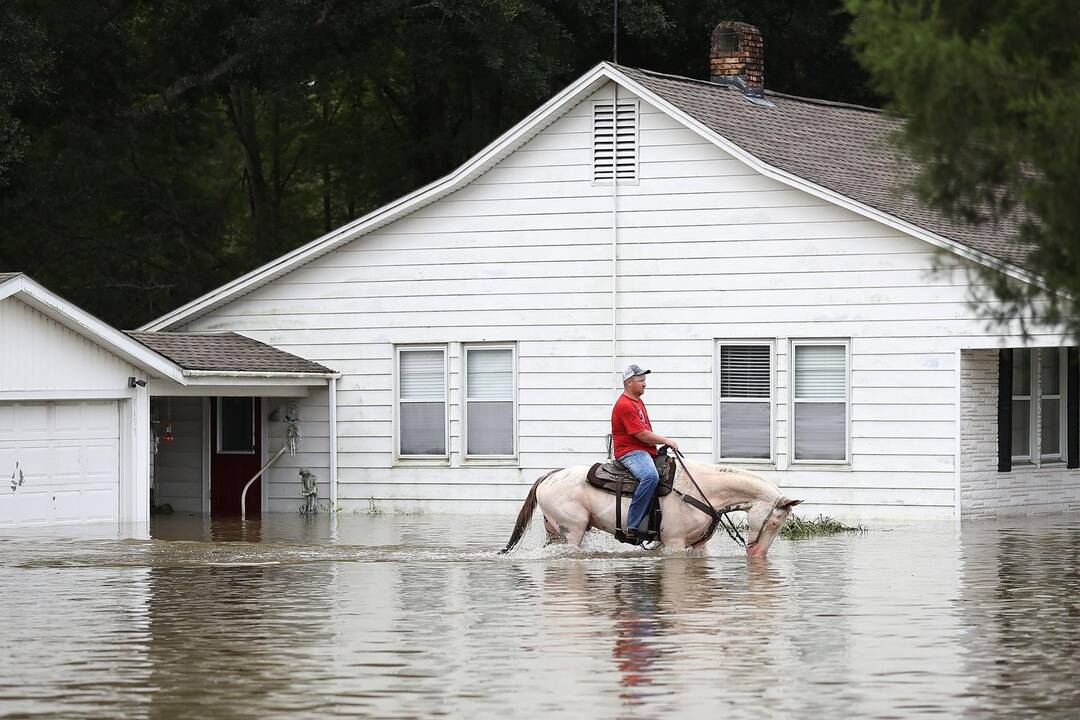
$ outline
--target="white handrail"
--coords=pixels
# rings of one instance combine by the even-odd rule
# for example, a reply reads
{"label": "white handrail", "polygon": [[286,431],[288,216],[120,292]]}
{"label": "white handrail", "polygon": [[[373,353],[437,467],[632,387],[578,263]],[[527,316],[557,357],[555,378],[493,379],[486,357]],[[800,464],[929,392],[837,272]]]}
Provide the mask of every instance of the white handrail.
{"label": "white handrail", "polygon": [[288,446],[284,446],[266,463],[260,469],[245,485],[242,491],[241,500],[241,515],[242,521],[246,516],[246,494],[249,488],[255,480],[259,478],[267,468],[277,460],[286,450]]}

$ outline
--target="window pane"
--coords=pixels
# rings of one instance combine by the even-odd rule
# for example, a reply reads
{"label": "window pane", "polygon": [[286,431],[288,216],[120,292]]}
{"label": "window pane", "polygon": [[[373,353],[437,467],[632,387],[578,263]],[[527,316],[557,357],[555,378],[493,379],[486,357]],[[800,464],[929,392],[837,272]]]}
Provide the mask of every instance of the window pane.
{"label": "window pane", "polygon": [[1049,348],[1040,350],[1040,381],[1041,391],[1043,395],[1056,395],[1060,394],[1060,354],[1058,350],[1053,348]]}
{"label": "window pane", "polygon": [[410,402],[400,404],[401,436],[400,455],[427,455],[446,456],[445,436],[445,405],[441,402]]}
{"label": "window pane", "polygon": [[770,447],[770,404],[766,402],[720,402],[720,456],[726,458],[744,458],[767,459],[771,458]]}
{"label": "window pane", "polygon": [[1056,456],[1060,454],[1060,400],[1056,399],[1041,400],[1041,453],[1043,457],[1052,455]]}
{"label": "window pane", "polygon": [[445,399],[445,356],[442,350],[402,351],[400,355],[400,399],[441,401]]}
{"label": "window pane", "polygon": [[1031,380],[1030,351],[1026,349],[1013,349],[1013,383],[1012,392],[1014,396],[1026,396],[1030,394]]}
{"label": "window pane", "polygon": [[218,399],[220,406],[220,437],[219,452],[254,453],[254,429],[253,402],[251,398],[237,397],[223,397]]}
{"label": "window pane", "polygon": [[795,417],[795,460],[846,460],[846,405],[842,403],[795,403],[794,407]]}
{"label": "window pane", "polygon": [[468,349],[466,353],[467,371],[467,391],[469,399],[496,400],[512,400],[514,395],[513,382],[513,352],[509,349]]}
{"label": "window pane", "polygon": [[846,347],[838,345],[795,345],[794,371],[795,397],[799,399],[818,400],[846,400]]}
{"label": "window pane", "polygon": [[1030,400],[1012,400],[1012,456],[1030,456]]}
{"label": "window pane", "polygon": [[468,406],[467,429],[467,454],[472,456],[481,455],[491,455],[508,456],[513,455],[513,429],[513,402],[483,402],[469,401]]}
{"label": "window pane", "polygon": [[721,346],[720,359],[720,398],[770,398],[770,347],[766,345],[757,346],[741,345]]}

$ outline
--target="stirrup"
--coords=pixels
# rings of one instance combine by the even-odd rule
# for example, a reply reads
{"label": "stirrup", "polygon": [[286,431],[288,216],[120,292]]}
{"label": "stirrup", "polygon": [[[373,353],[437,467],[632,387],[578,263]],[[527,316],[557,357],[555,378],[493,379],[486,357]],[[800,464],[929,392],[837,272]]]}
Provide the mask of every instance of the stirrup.
{"label": "stirrup", "polygon": [[646,543],[655,542],[659,542],[658,533],[654,538],[652,533],[635,529],[632,538],[624,529],[620,528],[613,533],[616,540],[627,544],[644,547],[646,549],[654,549],[646,546]]}

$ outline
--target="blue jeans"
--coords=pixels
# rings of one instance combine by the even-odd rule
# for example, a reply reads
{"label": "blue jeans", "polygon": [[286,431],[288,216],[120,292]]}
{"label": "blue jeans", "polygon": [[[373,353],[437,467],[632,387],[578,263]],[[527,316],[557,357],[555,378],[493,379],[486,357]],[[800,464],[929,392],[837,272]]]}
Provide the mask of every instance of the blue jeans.
{"label": "blue jeans", "polygon": [[634,450],[618,458],[619,462],[623,464],[639,481],[630,505],[626,522],[626,528],[635,528],[640,527],[647,513],[659,480],[653,456],[642,450]]}

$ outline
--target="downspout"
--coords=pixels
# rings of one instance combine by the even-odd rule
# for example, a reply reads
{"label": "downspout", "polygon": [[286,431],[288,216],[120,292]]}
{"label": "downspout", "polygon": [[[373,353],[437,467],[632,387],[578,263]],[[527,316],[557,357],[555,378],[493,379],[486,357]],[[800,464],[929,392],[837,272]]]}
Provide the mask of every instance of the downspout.
{"label": "downspout", "polygon": [[612,260],[611,279],[612,283],[611,314],[612,339],[611,346],[612,386],[613,395],[617,396],[620,391],[618,380],[617,353],[617,283],[618,207],[617,175],[618,169],[618,154],[617,150],[618,136],[618,83],[613,81],[613,98],[612,191],[612,219],[611,223],[612,235]]}
{"label": "downspout", "polygon": [[337,506],[338,490],[338,443],[337,422],[336,377],[331,376],[328,380],[329,448],[329,463],[330,507],[331,517],[335,517],[335,511]]}

